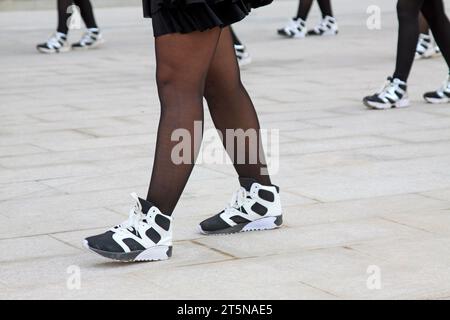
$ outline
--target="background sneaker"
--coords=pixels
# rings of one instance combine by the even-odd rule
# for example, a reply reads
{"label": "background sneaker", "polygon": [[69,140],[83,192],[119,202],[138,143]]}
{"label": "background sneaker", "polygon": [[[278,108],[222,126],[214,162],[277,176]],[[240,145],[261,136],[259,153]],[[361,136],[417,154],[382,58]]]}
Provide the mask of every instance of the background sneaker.
{"label": "background sneaker", "polygon": [[244,66],[250,64],[252,61],[251,57],[246,48],[244,45],[234,45],[235,53],[236,51],[236,56],[238,60],[239,66]]}
{"label": "background sneaker", "polygon": [[308,31],[307,35],[312,36],[333,35],[337,35],[338,33],[338,26],[335,18],[330,16],[326,16],[315,28],[309,31]]}
{"label": "background sneaker", "polygon": [[424,95],[424,99],[429,103],[437,104],[442,103],[449,103],[450,101],[450,75],[444,83],[442,87],[435,91],[426,93]]}
{"label": "background sneaker", "polygon": [[404,108],[409,106],[409,101],[407,93],[407,86],[405,82],[398,79],[394,79],[390,76],[387,81],[380,91],[374,95],[368,96],[363,99],[364,104],[369,108],[374,109]]}
{"label": "background sneaker", "polygon": [[246,178],[239,178],[241,186],[233,196],[229,204],[223,211],[216,215],[201,222],[199,226],[200,232],[204,234],[223,234],[249,231],[266,230],[278,228],[282,223],[282,212],[278,186],[273,185],[269,186],[265,186],[258,183],[255,180]]}
{"label": "background sneaker", "polygon": [[285,27],[277,30],[277,33],[282,36],[290,38],[303,38],[305,37],[307,32],[306,27],[306,22],[299,18],[296,19],[294,18],[289,20],[289,21]]}
{"label": "background sneaker", "polygon": [[47,42],[40,44],[37,45],[37,50],[42,53],[55,53],[66,52],[70,50],[70,46],[68,44],[67,39],[67,35],[63,33],[58,32],[51,36]]}
{"label": "background sneaker", "polygon": [[436,54],[434,42],[430,34],[420,34],[419,39],[416,50],[415,59],[424,59],[429,58]]}
{"label": "background sneaker", "polygon": [[135,202],[135,206],[130,211],[128,220],[112,228],[108,231],[102,234],[86,238],[83,245],[90,250],[104,257],[114,260],[128,262],[165,260],[171,257],[172,253],[172,218],[160,212],[159,209],[149,202],[140,198],[135,194],[131,194]]}
{"label": "background sneaker", "polygon": [[72,49],[88,49],[97,47],[104,43],[104,40],[101,33],[99,29],[95,28],[90,28],[92,29],[88,29],[79,42],[72,44]]}

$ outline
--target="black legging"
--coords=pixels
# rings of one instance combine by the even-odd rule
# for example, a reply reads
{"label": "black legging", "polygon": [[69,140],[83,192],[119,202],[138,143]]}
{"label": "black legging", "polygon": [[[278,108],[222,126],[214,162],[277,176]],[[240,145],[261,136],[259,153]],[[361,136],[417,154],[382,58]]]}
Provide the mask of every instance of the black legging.
{"label": "black legging", "polygon": [[[217,130],[221,133],[222,140],[239,176],[252,178],[264,185],[271,185],[270,177],[266,174],[267,168],[263,153],[258,118],[252,102],[242,83],[234,48],[232,35],[229,27],[222,29],[217,27],[200,32],[194,32],[185,34],[175,33],[168,36],[157,37],[155,42],[156,60],[156,77],[161,107],[161,114],[158,131],[153,170],[147,198],[165,214],[172,214],[192,171],[200,146],[202,132],[196,129],[196,122],[203,126],[203,97],[206,98],[211,117]],[[190,142],[182,154],[190,161],[179,161],[175,159],[178,141],[174,141],[173,134],[180,130],[190,133]],[[228,147],[236,142],[234,137],[226,133],[230,130],[256,133],[255,139],[245,139],[245,150]],[[252,161],[253,155],[257,157]]]}
{"label": "black legging", "polygon": [[63,33],[68,34],[68,24],[71,17],[72,13],[69,9],[74,4],[79,7],[81,16],[87,28],[97,28],[97,26],[94,15],[92,6],[90,0],[57,0],[58,16],[58,24],[57,31]]}
{"label": "black legging", "polygon": [[[313,0],[300,0],[296,18],[301,18],[302,20],[306,20],[307,18],[313,3]],[[333,14],[331,4],[331,0],[317,0],[318,3],[324,19],[327,16],[333,16]]]}
{"label": "black legging", "polygon": [[396,68],[393,77],[406,82],[408,78],[414,60],[415,52],[419,35],[419,12],[421,11],[428,22],[437,44],[440,48],[449,68],[450,66],[450,23],[446,15],[443,0],[398,0],[397,8],[399,23],[399,33]]}

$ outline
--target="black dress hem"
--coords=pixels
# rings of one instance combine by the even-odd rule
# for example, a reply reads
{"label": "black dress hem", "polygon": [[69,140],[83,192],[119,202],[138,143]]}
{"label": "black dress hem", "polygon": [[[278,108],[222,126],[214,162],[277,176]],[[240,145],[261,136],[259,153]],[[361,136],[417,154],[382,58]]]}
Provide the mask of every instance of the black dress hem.
{"label": "black dress hem", "polygon": [[196,31],[203,31],[217,27],[223,28],[243,19],[248,15],[251,9],[250,3],[245,0],[143,0],[144,16],[152,18],[152,22],[154,35],[156,37],[172,33],[188,33]]}

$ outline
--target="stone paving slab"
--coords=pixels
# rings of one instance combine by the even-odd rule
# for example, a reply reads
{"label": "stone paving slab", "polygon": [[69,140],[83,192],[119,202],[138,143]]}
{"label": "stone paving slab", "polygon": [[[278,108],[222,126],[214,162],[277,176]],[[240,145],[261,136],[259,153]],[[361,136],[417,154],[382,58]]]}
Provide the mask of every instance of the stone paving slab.
{"label": "stone paving slab", "polygon": [[[257,10],[244,22],[235,26],[238,34],[247,43],[254,63],[243,69],[242,76],[258,110],[263,128],[280,129],[280,168],[272,180],[281,187],[285,219],[285,228],[269,232],[207,237],[200,235],[196,229],[198,222],[221,209],[238,185],[232,166],[204,163],[196,167],[175,212],[174,259],[160,263],[128,265],[108,262],[82,249],[81,239],[104,230],[126,218],[130,205],[129,192],[145,194],[151,170],[159,111],[154,75],[155,67],[151,27],[138,6],[104,8],[101,2],[96,14],[107,40],[104,49],[49,56],[38,55],[33,47],[51,33],[55,14],[52,10],[0,11],[0,233],[0,299],[98,299],[102,298],[173,299],[353,299],[450,299],[450,151],[450,105],[433,106],[423,103],[421,96],[424,91],[437,88],[446,75],[446,68],[442,58],[416,62],[410,79],[410,94],[413,105],[410,109],[373,112],[362,107],[361,98],[377,89],[394,66],[397,27],[394,1],[382,0],[376,2],[382,10],[382,30],[372,31],[366,28],[366,9],[373,1],[336,0],[335,7],[341,31],[338,37],[292,40],[279,39],[275,32],[292,14],[297,2],[289,0],[278,0],[270,7]],[[381,289],[371,289],[367,284],[373,267],[380,271]],[[75,289],[67,285],[74,267],[81,272],[81,288]],[[315,7],[310,18],[311,26],[320,18]],[[81,35],[80,29],[69,36],[73,42]],[[211,118],[207,114],[205,128],[212,128]],[[47,1],[39,5],[41,9],[51,4]]]}

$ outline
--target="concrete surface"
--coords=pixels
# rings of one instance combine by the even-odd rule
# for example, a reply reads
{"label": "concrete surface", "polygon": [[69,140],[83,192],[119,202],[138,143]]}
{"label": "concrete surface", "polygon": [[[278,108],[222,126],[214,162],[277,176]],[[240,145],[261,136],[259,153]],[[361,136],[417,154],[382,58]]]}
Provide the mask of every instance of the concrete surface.
{"label": "concrete surface", "polygon": [[[124,298],[155,299],[242,298],[255,299],[352,299],[448,299],[450,295],[450,105],[430,106],[421,101],[422,92],[438,88],[448,69],[441,58],[416,62],[410,81],[411,109],[380,112],[366,110],[361,103],[362,96],[375,91],[393,70],[396,24],[393,1],[377,1],[382,10],[382,29],[370,31],[366,27],[366,10],[372,1],[339,0],[334,4],[341,29],[339,37],[319,39],[287,40],[278,38],[275,32],[293,12],[295,1],[277,1],[272,6],[258,10],[235,27],[252,54],[254,63],[243,71],[243,78],[256,104],[264,128],[280,129],[280,171],[272,178],[282,189],[286,224],[281,230],[225,236],[205,237],[196,233],[196,223],[222,208],[238,184],[232,167],[224,165],[201,165],[196,168],[176,211],[174,257],[166,262],[134,265],[110,263],[81,249],[81,238],[101,231],[125,219],[130,205],[128,194],[134,191],[145,194],[150,174],[159,109],[154,78],[155,65],[150,21],[142,19],[140,7],[102,8],[96,12],[108,43],[100,50],[48,56],[38,54],[33,47],[51,34],[55,16],[54,11],[0,12],[0,281],[0,299]],[[318,20],[316,7],[310,19],[311,26]],[[76,30],[70,37],[75,41],[81,34]]]}

